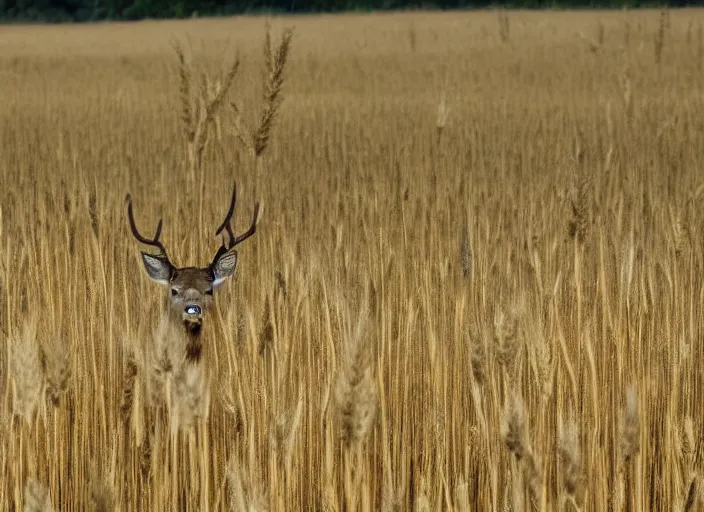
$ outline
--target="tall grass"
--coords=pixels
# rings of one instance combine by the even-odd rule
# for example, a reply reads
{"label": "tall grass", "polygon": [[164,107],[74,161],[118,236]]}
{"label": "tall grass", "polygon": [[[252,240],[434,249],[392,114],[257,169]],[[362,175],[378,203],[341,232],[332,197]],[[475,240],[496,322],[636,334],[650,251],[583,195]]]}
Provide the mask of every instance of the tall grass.
{"label": "tall grass", "polygon": [[[10,510],[390,510],[699,510],[702,466],[704,245],[704,161],[701,47],[700,11],[566,13],[511,12],[487,13],[302,17],[271,20],[272,37],[295,25],[295,37],[262,44],[265,21],[254,18],[63,27],[6,27],[0,45],[0,502]],[[128,191],[139,204],[137,223],[147,226],[164,217],[163,241],[176,264],[206,266],[220,242],[213,236],[235,180],[238,184],[237,232],[248,223],[255,200],[266,206],[255,236],[242,245],[236,277],[215,294],[216,307],[205,319],[201,365],[182,364],[183,342],[161,319],[162,290],[147,279],[129,230],[124,199]],[[217,116],[199,110],[196,98],[218,98]],[[209,136],[198,146],[197,121],[204,112]],[[597,51],[590,51],[580,34],[596,34]],[[275,71],[279,56],[286,62],[283,76]]]}

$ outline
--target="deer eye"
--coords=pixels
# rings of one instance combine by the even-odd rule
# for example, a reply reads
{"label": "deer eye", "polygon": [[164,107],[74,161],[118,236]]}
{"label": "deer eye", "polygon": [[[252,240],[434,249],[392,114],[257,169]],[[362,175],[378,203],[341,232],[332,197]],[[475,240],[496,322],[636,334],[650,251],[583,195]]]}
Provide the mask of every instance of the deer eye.
{"label": "deer eye", "polygon": [[171,296],[173,297],[178,295],[178,290],[174,288],[172,288],[171,291]]}
{"label": "deer eye", "polygon": [[206,295],[211,295],[212,297],[213,293],[213,289],[211,288],[212,289],[207,289],[205,292]]}

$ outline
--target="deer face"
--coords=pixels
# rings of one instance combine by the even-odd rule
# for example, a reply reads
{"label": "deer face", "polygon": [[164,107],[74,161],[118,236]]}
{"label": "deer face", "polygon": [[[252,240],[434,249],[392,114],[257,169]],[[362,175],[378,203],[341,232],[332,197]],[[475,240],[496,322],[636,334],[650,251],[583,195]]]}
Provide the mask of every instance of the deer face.
{"label": "deer face", "polygon": [[192,334],[199,334],[205,311],[213,305],[213,290],[235,272],[237,258],[237,252],[233,249],[226,252],[210,265],[204,268],[189,267],[185,268],[176,268],[163,258],[142,252],[142,259],[148,275],[153,281],[168,287],[168,300],[174,313],[179,315],[187,331]]}
{"label": "deer face", "polygon": [[128,195],[128,216],[133,234],[138,241],[156,248],[155,253],[141,252],[142,260],[148,276],[154,281],[168,288],[168,300],[172,311],[179,317],[188,333],[198,335],[202,327],[204,312],[213,305],[213,290],[234,274],[237,262],[237,252],[233,247],[255,233],[259,212],[259,205],[256,204],[252,223],[248,231],[237,237],[233,235],[230,223],[234,210],[236,199],[236,187],[234,188],[230,207],[225,220],[216,232],[216,236],[225,230],[229,238],[228,244],[223,243],[210,264],[206,268],[189,267],[179,268],[172,265],[159,239],[162,224],[159,220],[156,235],[151,239],[144,238],[138,231],[133,218],[131,200]]}

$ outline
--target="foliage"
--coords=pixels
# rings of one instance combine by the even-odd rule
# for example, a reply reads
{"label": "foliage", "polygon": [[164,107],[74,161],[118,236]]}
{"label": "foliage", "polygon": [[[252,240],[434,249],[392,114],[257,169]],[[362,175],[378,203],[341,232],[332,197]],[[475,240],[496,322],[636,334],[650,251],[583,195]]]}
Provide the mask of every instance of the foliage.
{"label": "foliage", "polygon": [[446,9],[469,9],[495,7],[506,7],[532,9],[551,8],[612,8],[662,6],[667,5],[675,7],[702,5],[702,1],[672,0],[661,2],[634,0],[519,0],[503,1],[481,0],[174,0],[0,0],[0,20],[11,21],[79,22],[102,20],[134,20],[150,18],[184,18],[201,15],[212,16],[267,12],[295,13],[386,10],[400,10],[433,8]]}

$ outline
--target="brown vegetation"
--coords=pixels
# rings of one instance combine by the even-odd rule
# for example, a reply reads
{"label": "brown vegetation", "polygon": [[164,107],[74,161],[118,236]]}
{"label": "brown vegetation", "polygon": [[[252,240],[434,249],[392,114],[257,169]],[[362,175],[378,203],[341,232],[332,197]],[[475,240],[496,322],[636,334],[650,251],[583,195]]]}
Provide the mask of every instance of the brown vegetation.
{"label": "brown vegetation", "polygon": [[[272,20],[270,37],[261,18],[53,27],[3,27],[0,42],[0,501],[9,510],[356,510],[700,510],[704,422],[704,215],[704,64],[703,13],[692,11],[571,13],[511,12],[304,17]],[[138,224],[151,226],[164,217],[163,242],[180,263],[204,266],[220,243],[213,235],[235,180],[243,203],[265,205],[256,235],[240,248],[237,275],[220,290],[203,332],[203,357],[197,366],[183,361],[184,343],[160,317],[163,291],[147,279],[126,220],[125,193],[139,201]],[[251,213],[237,214],[239,232]]]}

